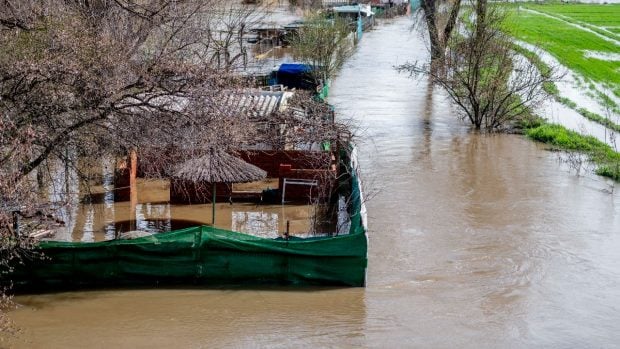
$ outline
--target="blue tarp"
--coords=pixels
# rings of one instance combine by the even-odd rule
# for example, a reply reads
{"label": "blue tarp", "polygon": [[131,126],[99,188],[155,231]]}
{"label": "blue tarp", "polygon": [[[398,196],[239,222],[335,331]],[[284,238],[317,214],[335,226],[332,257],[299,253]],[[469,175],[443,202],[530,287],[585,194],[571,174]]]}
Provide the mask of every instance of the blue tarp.
{"label": "blue tarp", "polygon": [[311,71],[312,70],[310,66],[306,64],[283,63],[280,67],[277,73],[299,74],[307,73]]}
{"label": "blue tarp", "polygon": [[281,65],[276,73],[276,79],[278,84],[281,84],[289,88],[294,88],[314,91],[316,88],[316,84],[310,73],[312,69],[310,65],[299,63],[286,63]]}

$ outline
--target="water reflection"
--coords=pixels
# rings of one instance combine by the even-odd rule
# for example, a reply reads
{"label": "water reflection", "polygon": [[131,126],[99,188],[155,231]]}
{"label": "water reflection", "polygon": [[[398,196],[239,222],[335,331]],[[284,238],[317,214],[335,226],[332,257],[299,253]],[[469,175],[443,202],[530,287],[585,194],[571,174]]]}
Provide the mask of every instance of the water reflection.
{"label": "water reflection", "polygon": [[46,183],[46,191],[47,197],[53,209],[56,213],[56,219],[66,223],[64,227],[60,228],[57,235],[62,240],[71,240],[78,214],[79,198],[80,196],[78,172],[76,166],[77,161],[75,157],[75,152],[71,149],[65,149],[66,164],[63,164],[59,161],[48,160],[47,165],[48,177]]}
{"label": "water reflection", "polygon": [[[134,186],[125,187],[115,182],[115,173],[116,159],[109,157],[102,161],[102,166],[97,173],[101,173],[101,184],[93,183],[84,188],[79,188],[76,170],[66,172],[61,165],[52,171],[53,180],[49,182],[48,191],[52,202],[59,206],[60,218],[66,223],[51,239],[62,241],[74,241],[91,242],[115,239],[124,236],[140,236],[146,234],[154,234],[204,224],[211,225],[211,204],[201,204],[187,205],[170,203],[169,181],[165,180],[154,180],[138,179]],[[272,238],[280,236],[288,229],[290,235],[307,236],[335,232],[335,222],[319,225],[317,219],[324,219],[322,210],[310,205],[272,205],[222,202],[216,204],[215,227]],[[68,195],[64,189],[58,189],[62,186],[69,185],[71,190]],[[259,184],[272,185],[271,181]]]}
{"label": "water reflection", "polygon": [[104,228],[105,240],[110,240],[114,238],[116,230],[115,228],[114,193],[114,166],[115,160],[111,158],[107,158],[103,160],[102,173],[104,195],[103,199],[104,209]]}
{"label": "water reflection", "polygon": [[232,211],[232,231],[252,231],[254,236],[255,235],[268,238],[276,238],[279,236],[278,215],[275,213],[239,211]]}
{"label": "water reflection", "polygon": [[[91,242],[114,239],[128,232],[134,232],[154,234],[199,225],[211,225],[211,204],[195,205],[174,205],[167,203],[138,203],[132,210],[130,202],[119,202],[108,207],[104,204],[85,204],[80,206],[75,221],[69,226],[74,228],[73,235],[67,236],[63,235],[54,237],[54,240]],[[218,203],[216,207],[216,227],[224,229],[248,233],[258,236],[272,238],[280,236],[285,232],[288,223],[290,234],[298,236],[314,236],[314,217],[316,213],[312,206],[298,205],[270,205],[238,204]],[[113,222],[110,217],[114,218]]]}
{"label": "water reflection", "polygon": [[94,232],[93,228],[94,222],[94,208],[91,206],[89,206],[85,215],[85,221],[83,227],[83,234],[81,239],[79,240],[82,242],[93,242],[95,241],[94,236]]}
{"label": "water reflection", "polygon": [[132,231],[138,231],[142,233],[153,234],[192,227],[203,224],[200,222],[190,220],[172,219],[146,218],[137,221],[138,226],[136,230],[131,228],[136,222],[136,221],[121,221],[115,222],[114,226],[117,236],[122,236]]}
{"label": "water reflection", "polygon": [[425,102],[423,108],[423,114],[421,126],[423,140],[422,141],[423,146],[416,159],[425,161],[428,160],[432,162],[430,157],[431,153],[432,127],[432,117],[434,109],[434,104],[433,106],[434,98],[434,86],[429,82],[427,82]]}

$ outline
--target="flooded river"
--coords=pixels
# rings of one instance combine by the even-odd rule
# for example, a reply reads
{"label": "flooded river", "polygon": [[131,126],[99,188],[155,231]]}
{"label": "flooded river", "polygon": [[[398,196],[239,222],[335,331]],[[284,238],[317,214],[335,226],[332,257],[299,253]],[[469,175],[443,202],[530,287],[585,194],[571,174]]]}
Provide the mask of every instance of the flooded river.
{"label": "flooded river", "polygon": [[95,291],[17,297],[21,307],[11,314],[23,332],[13,346],[27,348],[134,348],[299,347],[446,348],[615,347],[620,340],[620,193],[611,194],[609,183],[593,175],[578,176],[542,146],[515,135],[479,135],[471,132],[466,124],[460,122],[440,94],[431,92],[425,80],[416,82],[396,73],[391,66],[410,60],[426,60],[426,47],[407,19],[399,19],[369,32],[332,87],[331,103],[359,124],[361,162],[369,195],[370,250],[368,288],[337,289],[211,289]]}

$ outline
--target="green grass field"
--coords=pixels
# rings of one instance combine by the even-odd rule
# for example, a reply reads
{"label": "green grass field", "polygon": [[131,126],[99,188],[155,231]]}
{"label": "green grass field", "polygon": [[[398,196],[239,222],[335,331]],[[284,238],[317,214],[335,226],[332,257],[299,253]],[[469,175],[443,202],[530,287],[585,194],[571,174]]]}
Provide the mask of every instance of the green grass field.
{"label": "green grass field", "polygon": [[563,4],[559,5],[555,4],[528,4],[523,7],[545,13],[564,20],[568,22],[580,25],[588,28],[600,34],[616,40],[620,40],[620,36],[613,29],[617,26],[620,16],[620,4],[599,5],[585,4]]}
{"label": "green grass field", "polygon": [[[620,124],[614,123],[611,119],[607,118],[583,108],[579,108],[577,104],[569,99],[561,96],[555,82],[547,82],[543,84],[543,90],[553,97],[559,102],[568,107],[576,111],[583,116],[590,120],[605,126],[610,129],[615,131],[620,132]],[[537,54],[518,45],[514,44],[513,49],[525,57],[544,75],[549,76],[551,73],[551,67],[544,63]],[[612,110],[617,113],[617,107]]]}
{"label": "green grass field", "polygon": [[558,14],[564,16],[569,17],[578,21],[601,27],[614,26],[618,26],[620,21],[620,4],[608,4],[604,5],[588,4],[528,4],[524,7],[552,14]]}
{"label": "green grass field", "polygon": [[[620,52],[620,47],[609,41],[603,39],[592,33],[558,20],[513,7],[509,7],[509,14],[505,30],[513,36],[521,40],[538,46],[553,55],[565,66],[587,78],[607,85],[616,95],[620,96],[620,61],[608,61],[584,56],[586,51],[616,53]],[[553,11],[562,11],[562,15],[568,16],[572,9],[575,16],[587,19],[591,22],[595,22],[596,13],[603,7],[613,9],[611,17],[607,12],[600,21],[609,25],[620,26],[620,6],[596,5],[526,5],[530,8],[547,12]],[[575,12],[578,8],[582,12]],[[583,9],[590,8],[589,12]],[[614,16],[616,10],[618,15]]]}

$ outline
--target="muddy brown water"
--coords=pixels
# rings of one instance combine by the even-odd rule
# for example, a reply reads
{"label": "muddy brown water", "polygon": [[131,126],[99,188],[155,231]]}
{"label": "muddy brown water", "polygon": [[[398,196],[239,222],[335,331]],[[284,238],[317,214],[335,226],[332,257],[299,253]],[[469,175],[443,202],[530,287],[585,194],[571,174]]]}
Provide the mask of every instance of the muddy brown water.
{"label": "muddy brown water", "polygon": [[545,151],[543,147],[516,135],[477,135],[460,123],[439,93],[428,93],[426,81],[415,82],[395,72],[391,67],[407,60],[426,59],[426,48],[417,33],[411,33],[409,20],[401,19],[383,25],[366,35],[356,53],[333,84],[330,101],[360,124],[360,155],[368,193],[376,193],[368,204],[370,231],[368,288],[311,288],[134,290],[79,292],[17,297],[21,307],[10,315],[24,331],[12,346],[27,348],[156,348],[277,347],[472,348],[511,348],[554,347],[558,348],[617,347],[620,339],[620,194],[610,194],[609,183],[593,175],[579,176],[558,161],[557,154]]}
{"label": "muddy brown water", "polygon": [[[50,237],[50,240],[91,242],[109,240],[129,235],[138,236],[146,234],[152,234],[185,228],[198,225],[212,225],[212,204],[171,204],[169,184],[167,180],[148,180],[138,178],[136,188],[135,201],[114,201],[114,192],[111,185],[106,189],[99,187],[91,187],[91,192],[96,191],[95,195],[83,196],[83,203],[62,212],[61,218],[67,223],[56,230],[56,234]],[[215,205],[215,227],[271,238],[279,237],[287,231],[294,236],[316,236],[336,231],[335,223],[325,213],[325,207],[287,201],[287,205],[222,200]],[[265,181],[239,185],[240,190],[244,188],[262,188],[278,186],[277,180],[269,179]]]}

